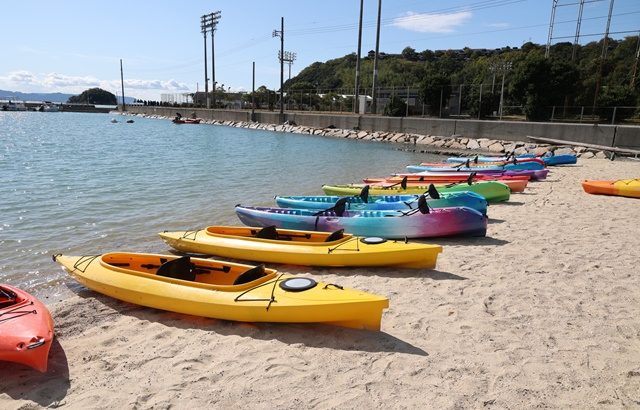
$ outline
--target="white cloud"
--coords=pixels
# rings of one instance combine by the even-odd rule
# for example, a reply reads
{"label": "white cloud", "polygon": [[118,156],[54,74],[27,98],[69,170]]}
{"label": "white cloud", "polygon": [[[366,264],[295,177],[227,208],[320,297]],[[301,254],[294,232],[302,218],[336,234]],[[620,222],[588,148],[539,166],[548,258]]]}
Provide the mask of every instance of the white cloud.
{"label": "white cloud", "polygon": [[392,25],[406,30],[427,33],[448,33],[453,32],[455,28],[461,25],[470,19],[473,14],[469,11],[457,12],[459,13],[443,14],[420,13],[408,12],[403,16],[394,19]]}
{"label": "white cloud", "polygon": [[87,77],[69,76],[61,74],[55,73],[49,73],[44,76],[40,82],[46,87],[96,87],[100,85],[100,81],[98,79],[91,77]]}
{"label": "white cloud", "polygon": [[0,80],[3,80],[17,84],[32,84],[36,82],[35,77],[30,72],[26,71],[16,71],[8,73],[6,77],[0,77]]}
{"label": "white cloud", "polygon": [[[118,93],[121,87],[120,80],[103,80],[88,76],[73,76],[57,73],[50,73],[38,74],[23,70],[6,73],[6,75],[0,75],[0,89],[6,89],[25,92],[57,92],[74,94],[80,93],[88,88],[99,87],[112,92]],[[174,79],[166,80],[155,80],[129,79],[125,82],[125,92],[130,95],[138,96],[142,98],[156,98],[161,93],[169,93],[186,92],[190,90],[187,84]]]}

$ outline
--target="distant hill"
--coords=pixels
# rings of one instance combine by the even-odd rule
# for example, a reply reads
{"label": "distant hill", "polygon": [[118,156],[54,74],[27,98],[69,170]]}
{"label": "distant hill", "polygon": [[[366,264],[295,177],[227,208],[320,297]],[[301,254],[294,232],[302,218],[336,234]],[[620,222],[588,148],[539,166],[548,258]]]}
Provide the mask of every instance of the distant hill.
{"label": "distant hill", "polygon": [[[14,91],[0,90],[0,100],[8,100],[8,99],[24,101],[48,101],[60,103],[66,103],[70,97],[77,95],[75,94],[53,93],[23,93],[18,91]],[[134,102],[135,98],[131,97],[125,97],[125,102],[129,104]],[[118,97],[118,102],[122,101]]]}

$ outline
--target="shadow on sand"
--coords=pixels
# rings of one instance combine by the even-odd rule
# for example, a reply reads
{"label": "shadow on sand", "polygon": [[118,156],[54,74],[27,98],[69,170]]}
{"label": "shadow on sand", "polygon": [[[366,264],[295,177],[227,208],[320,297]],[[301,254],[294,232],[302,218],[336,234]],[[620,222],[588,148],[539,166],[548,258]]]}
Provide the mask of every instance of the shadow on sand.
{"label": "shadow on sand", "polygon": [[309,347],[328,348],[349,351],[382,352],[392,352],[423,356],[428,356],[427,352],[382,331],[362,330],[319,324],[251,323],[237,322],[200,317],[148,308],[124,302],[87,290],[77,293],[83,299],[95,299],[97,303],[103,304],[120,314],[147,321],[158,322],[164,325],[186,330],[195,329],[210,331],[223,336],[236,336],[247,337],[259,340],[277,340],[288,345],[301,344]]}
{"label": "shadow on sand", "polygon": [[[58,340],[54,338],[49,354],[48,370],[45,374],[26,366],[7,362],[0,362],[0,374],[2,375],[0,385],[0,393],[5,393],[15,400],[30,400],[43,407],[57,407],[65,403],[60,403],[66,396],[70,386],[69,369],[66,355]],[[30,406],[24,406],[20,408],[30,408]]]}

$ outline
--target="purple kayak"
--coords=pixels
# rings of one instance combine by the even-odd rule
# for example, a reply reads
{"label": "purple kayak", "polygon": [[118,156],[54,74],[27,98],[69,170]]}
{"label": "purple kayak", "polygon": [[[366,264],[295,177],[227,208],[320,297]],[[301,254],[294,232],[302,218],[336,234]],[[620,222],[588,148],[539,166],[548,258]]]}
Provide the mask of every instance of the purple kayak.
{"label": "purple kayak", "polygon": [[[498,177],[503,176],[526,176],[533,180],[545,180],[550,170],[546,169],[541,169],[539,170],[509,170],[499,171],[485,170],[473,171],[473,173]],[[438,173],[428,172],[430,171],[421,172],[412,174],[413,175],[438,175]],[[472,173],[470,172],[459,171],[463,173],[470,174]],[[398,174],[401,175],[406,175],[404,174]]]}
{"label": "purple kayak", "polygon": [[345,210],[341,212],[334,210],[318,211],[301,209],[236,206],[235,210],[239,218],[245,225],[254,226],[274,226],[278,228],[317,231],[336,231],[342,229],[357,236],[386,238],[391,239],[437,237],[458,235],[471,236],[486,236],[487,218],[481,213],[473,209],[465,207],[457,207],[430,209],[425,213],[419,210],[415,210],[407,212],[397,211],[361,211]]}

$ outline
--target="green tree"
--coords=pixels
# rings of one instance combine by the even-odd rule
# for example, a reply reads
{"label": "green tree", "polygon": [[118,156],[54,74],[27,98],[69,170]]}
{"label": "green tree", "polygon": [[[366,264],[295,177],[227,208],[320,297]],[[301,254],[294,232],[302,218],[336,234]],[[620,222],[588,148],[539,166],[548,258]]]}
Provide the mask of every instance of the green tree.
{"label": "green tree", "polygon": [[442,73],[438,72],[434,69],[430,69],[427,73],[422,82],[420,88],[420,94],[423,101],[427,106],[427,110],[430,115],[439,115],[440,111],[440,101],[444,105],[448,100],[451,93],[451,84],[449,78]]}
{"label": "green tree", "polygon": [[403,99],[399,97],[394,95],[390,99],[384,108],[384,115],[386,116],[401,117],[406,115],[407,104],[405,103]]}
{"label": "green tree", "polygon": [[81,103],[103,105],[116,105],[117,103],[116,96],[109,92],[100,88],[92,88],[82,92],[80,95],[70,97],[68,100],[68,103]]}

